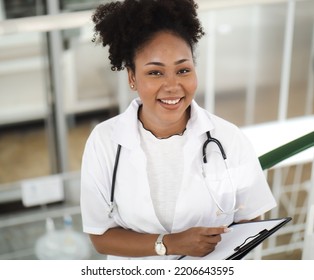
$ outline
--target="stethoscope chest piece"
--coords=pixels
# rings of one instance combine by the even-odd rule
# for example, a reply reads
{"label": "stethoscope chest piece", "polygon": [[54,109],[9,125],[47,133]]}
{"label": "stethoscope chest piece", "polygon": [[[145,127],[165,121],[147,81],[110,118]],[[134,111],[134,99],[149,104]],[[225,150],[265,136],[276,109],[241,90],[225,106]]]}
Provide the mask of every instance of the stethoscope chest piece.
{"label": "stethoscope chest piece", "polygon": [[109,207],[108,216],[109,218],[113,218],[114,214],[116,210],[116,206],[114,202],[111,202]]}

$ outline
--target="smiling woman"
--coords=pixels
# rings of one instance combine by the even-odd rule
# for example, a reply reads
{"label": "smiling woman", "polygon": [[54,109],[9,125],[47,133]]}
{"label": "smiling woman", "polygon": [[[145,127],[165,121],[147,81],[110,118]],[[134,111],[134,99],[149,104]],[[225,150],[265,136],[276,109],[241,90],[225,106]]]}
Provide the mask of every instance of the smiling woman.
{"label": "smiling woman", "polygon": [[250,144],[237,127],[199,107],[194,100],[197,84],[197,79],[194,61],[194,47],[204,33],[196,12],[197,6],[193,0],[125,0],[99,6],[93,16],[95,27],[95,38],[105,46],[109,45],[109,57],[113,71],[127,69],[130,88],[138,93],[139,98],[136,98],[125,112],[96,126],[87,141],[82,162],[81,195],[81,206],[84,231],[89,234],[92,241],[99,253],[108,254],[110,258],[130,258],[135,257],[165,259],[176,259],[179,255],[203,256],[212,252],[224,233],[228,232],[227,225],[236,222],[255,219],[276,205],[258,161]]}
{"label": "smiling woman", "polygon": [[134,58],[134,72],[130,67],[128,70],[129,83],[134,86],[133,90],[137,90],[140,98],[143,104],[140,109],[139,114],[139,118],[145,128],[153,133],[156,137],[165,138],[175,134],[181,133],[185,128],[189,117],[189,110],[187,110],[191,103],[197,87],[197,81],[193,59],[191,48],[184,40],[170,32],[164,31],[160,31],[148,42],[136,54]]}

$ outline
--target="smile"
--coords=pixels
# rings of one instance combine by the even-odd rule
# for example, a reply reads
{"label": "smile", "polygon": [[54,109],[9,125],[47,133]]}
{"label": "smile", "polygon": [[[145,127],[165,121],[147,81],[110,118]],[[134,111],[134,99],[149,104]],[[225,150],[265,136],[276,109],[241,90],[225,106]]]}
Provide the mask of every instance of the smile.
{"label": "smile", "polygon": [[172,100],[160,99],[161,102],[165,104],[171,105],[175,105],[179,103],[181,99],[182,98],[177,98],[179,99]]}

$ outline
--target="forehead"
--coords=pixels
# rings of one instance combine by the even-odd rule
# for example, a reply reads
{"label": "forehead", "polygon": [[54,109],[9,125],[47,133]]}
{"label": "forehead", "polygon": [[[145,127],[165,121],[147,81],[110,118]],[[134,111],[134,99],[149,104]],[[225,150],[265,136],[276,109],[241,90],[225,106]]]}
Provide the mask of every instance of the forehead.
{"label": "forehead", "polygon": [[135,61],[148,61],[146,60],[153,61],[172,60],[176,61],[180,59],[185,59],[192,60],[193,55],[192,54],[192,50],[189,44],[185,40],[178,36],[172,33],[163,31],[165,32],[158,32],[146,43],[136,52],[135,57]]}

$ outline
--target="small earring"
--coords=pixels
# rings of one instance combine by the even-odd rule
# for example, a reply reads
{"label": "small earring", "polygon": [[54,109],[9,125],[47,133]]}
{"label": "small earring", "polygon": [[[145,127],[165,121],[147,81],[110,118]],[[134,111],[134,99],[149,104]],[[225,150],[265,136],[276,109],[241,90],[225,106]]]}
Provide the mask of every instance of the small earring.
{"label": "small earring", "polygon": [[131,83],[131,88],[134,89],[134,85],[132,84]]}

